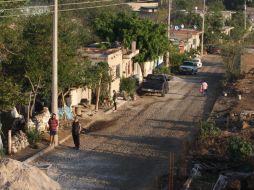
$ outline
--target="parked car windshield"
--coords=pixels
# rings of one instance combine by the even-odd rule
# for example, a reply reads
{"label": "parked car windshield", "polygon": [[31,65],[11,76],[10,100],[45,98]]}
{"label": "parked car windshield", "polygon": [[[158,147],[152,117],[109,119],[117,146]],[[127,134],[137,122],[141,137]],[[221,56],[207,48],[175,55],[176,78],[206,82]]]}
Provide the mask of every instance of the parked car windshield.
{"label": "parked car windshield", "polygon": [[184,62],[183,65],[186,66],[196,66],[196,64],[192,62]]}
{"label": "parked car windshield", "polygon": [[164,81],[164,76],[160,75],[148,75],[146,79],[149,80],[153,80]]}

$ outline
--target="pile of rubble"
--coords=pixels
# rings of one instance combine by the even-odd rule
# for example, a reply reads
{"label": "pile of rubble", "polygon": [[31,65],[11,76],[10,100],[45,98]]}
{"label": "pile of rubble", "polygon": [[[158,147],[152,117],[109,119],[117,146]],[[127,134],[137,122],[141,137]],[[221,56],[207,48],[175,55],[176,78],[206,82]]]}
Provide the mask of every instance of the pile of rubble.
{"label": "pile of rubble", "polygon": [[230,116],[230,120],[235,123],[239,123],[240,126],[238,127],[241,129],[246,129],[252,127],[254,127],[254,111],[249,111],[245,110],[239,113],[231,113]]}
{"label": "pile of rubble", "polygon": [[3,190],[55,190],[59,190],[61,189],[59,184],[50,178],[43,172],[39,169],[33,166],[24,164],[24,163],[15,160],[9,159],[4,159],[0,161],[0,189]]}
{"label": "pile of rubble", "polygon": [[11,153],[16,153],[20,151],[28,146],[29,146],[29,144],[27,136],[24,132],[20,131],[16,133],[11,139]]}
{"label": "pile of rubble", "polygon": [[47,130],[48,128],[48,122],[50,118],[50,116],[51,116],[48,108],[46,107],[44,107],[42,112],[36,115],[33,119],[28,122],[28,126],[31,130],[31,128],[36,128],[38,131],[43,132]]}

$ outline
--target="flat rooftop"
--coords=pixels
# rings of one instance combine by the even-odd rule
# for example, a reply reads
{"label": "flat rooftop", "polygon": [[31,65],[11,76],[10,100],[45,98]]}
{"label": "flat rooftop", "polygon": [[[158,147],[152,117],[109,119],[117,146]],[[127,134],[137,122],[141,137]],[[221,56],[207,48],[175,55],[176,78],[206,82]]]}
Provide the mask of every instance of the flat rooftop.
{"label": "flat rooftop", "polygon": [[171,34],[175,34],[178,35],[176,34],[183,35],[191,35],[189,34],[194,35],[198,35],[202,34],[202,31],[200,31],[192,29],[181,29],[177,30],[173,29],[173,31],[171,28]]}

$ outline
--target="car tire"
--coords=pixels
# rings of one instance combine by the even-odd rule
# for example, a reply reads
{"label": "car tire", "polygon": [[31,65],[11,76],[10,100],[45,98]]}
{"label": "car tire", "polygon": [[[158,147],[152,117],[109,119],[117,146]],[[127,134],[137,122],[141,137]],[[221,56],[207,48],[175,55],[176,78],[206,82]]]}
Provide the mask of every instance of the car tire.
{"label": "car tire", "polygon": [[161,93],[161,96],[164,97],[165,97],[165,89],[163,89]]}

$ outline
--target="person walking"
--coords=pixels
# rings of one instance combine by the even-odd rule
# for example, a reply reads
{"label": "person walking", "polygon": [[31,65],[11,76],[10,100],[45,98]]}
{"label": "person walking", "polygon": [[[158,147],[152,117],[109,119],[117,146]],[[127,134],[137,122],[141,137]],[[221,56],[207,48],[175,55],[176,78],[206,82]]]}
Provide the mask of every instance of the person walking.
{"label": "person walking", "polygon": [[75,147],[74,148],[78,150],[79,150],[80,146],[80,137],[81,127],[77,117],[76,115],[74,118],[74,120],[72,124],[72,134]]}
{"label": "person walking", "polygon": [[206,81],[202,81],[201,88],[201,90],[203,94],[203,96],[206,96],[207,94],[208,89],[208,85]]}
{"label": "person walking", "polygon": [[115,90],[113,90],[113,99],[114,111],[117,111],[117,101],[116,103],[117,98],[117,94]]}
{"label": "person walking", "polygon": [[56,117],[56,114],[54,113],[52,113],[51,117],[48,122],[49,126],[50,136],[50,146],[54,144],[55,144],[55,136],[57,132],[58,125],[58,121]]}

